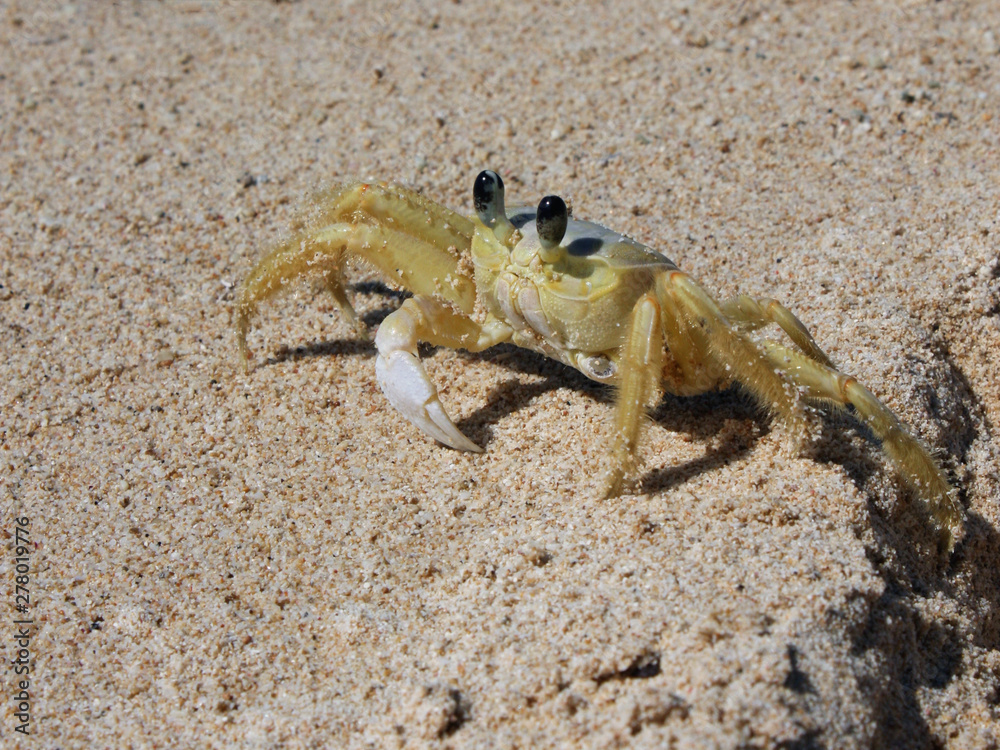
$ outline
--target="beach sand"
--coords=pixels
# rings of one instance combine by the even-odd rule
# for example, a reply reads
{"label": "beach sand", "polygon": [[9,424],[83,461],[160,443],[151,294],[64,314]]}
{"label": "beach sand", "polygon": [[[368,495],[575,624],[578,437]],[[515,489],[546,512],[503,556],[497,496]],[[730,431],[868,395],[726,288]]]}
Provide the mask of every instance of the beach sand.
{"label": "beach sand", "polygon": [[[995,748],[1000,746],[1000,265],[1000,8],[993,3],[867,2],[541,4],[248,2],[17,2],[0,7],[0,493],[4,605],[1,745],[32,747],[570,747]],[[839,367],[865,384],[941,457],[967,515],[963,541],[942,561],[922,506],[901,485],[870,434],[847,414],[812,417],[813,436],[803,447],[739,391],[661,400],[645,430],[635,491],[609,501],[599,497],[614,393],[559,364],[508,346],[475,354],[438,348],[422,352],[447,408],[484,454],[454,452],[423,436],[388,406],[375,381],[373,344],[359,339],[322,290],[308,283],[262,307],[250,337],[254,367],[241,370],[232,323],[235,289],[257,258],[286,234],[315,191],[348,178],[398,180],[463,213],[472,213],[472,181],[483,167],[502,173],[510,203],[560,193],[578,216],[611,226],[665,253],[720,299],[742,292],[779,299],[801,318]],[[350,274],[359,313],[374,327],[401,299],[364,269]],[[29,530],[29,608],[15,612],[16,518]],[[18,719],[17,619],[30,619],[27,723]]]}

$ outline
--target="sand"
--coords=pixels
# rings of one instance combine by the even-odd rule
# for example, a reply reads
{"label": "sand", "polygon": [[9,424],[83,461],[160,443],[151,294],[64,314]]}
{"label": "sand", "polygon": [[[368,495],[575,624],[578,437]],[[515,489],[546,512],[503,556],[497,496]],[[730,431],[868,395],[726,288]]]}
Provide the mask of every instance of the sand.
{"label": "sand", "polygon": [[[988,2],[598,3],[575,11],[569,4],[240,2],[18,2],[0,8],[0,494],[4,606],[1,744],[7,747],[582,747],[983,748],[1000,746],[1000,385],[1000,6]],[[614,394],[557,363],[506,346],[480,354],[426,348],[426,363],[457,423],[486,453],[456,453],[424,437],[390,409],[375,382],[373,345],[358,338],[322,291],[308,284],[263,308],[250,337],[255,367],[241,371],[231,321],[236,285],[317,189],[350,178],[397,180],[468,214],[474,175],[487,166],[502,172],[512,201],[563,194],[579,217],[603,222],[661,250],[722,299],[739,291],[778,298],[801,317],[840,367],[865,383],[941,456],[967,514],[965,537],[949,560],[937,560],[932,529],[867,432],[847,415],[812,418],[816,434],[803,449],[741,393],[662,399],[645,431],[635,492],[607,501],[598,494]],[[364,270],[351,275],[358,310],[373,327],[401,300]],[[16,612],[16,518],[29,530],[29,608]],[[28,722],[17,719],[18,619],[29,619]]]}

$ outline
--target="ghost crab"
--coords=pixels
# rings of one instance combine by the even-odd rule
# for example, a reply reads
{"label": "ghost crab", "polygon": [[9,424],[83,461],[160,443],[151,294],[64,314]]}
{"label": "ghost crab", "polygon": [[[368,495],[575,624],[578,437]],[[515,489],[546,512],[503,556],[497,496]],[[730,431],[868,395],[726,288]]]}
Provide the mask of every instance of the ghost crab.
{"label": "ghost crab", "polygon": [[[504,185],[497,172],[482,171],[474,183],[475,215],[468,219],[400,185],[351,183],[335,188],[318,201],[319,212],[305,229],[264,255],[241,286],[236,314],[239,349],[245,366],[248,359],[246,337],[259,303],[305,276],[321,277],[339,309],[362,336],[367,335],[348,298],[342,275],[345,258],[362,259],[412,295],[380,325],[375,340],[377,381],[391,404],[422,432],[455,449],[479,452],[483,450],[460,432],[446,412],[418,356],[419,342],[477,352],[508,341],[575,367],[590,379],[617,386],[606,494],[616,496],[636,466],[636,452],[645,410],[656,401],[661,387],[677,395],[693,395],[737,383],[787,423],[793,435],[805,434],[805,402],[851,409],[871,429],[898,472],[927,505],[944,549],[951,550],[963,516],[944,474],[926,449],[873,394],[851,377],[839,372],[796,316],[775,300],[741,295],[720,303],[664,255],[603,226],[571,218],[562,198],[547,195],[536,207],[504,208]],[[786,334],[792,345],[774,341],[754,342],[746,334],[773,322]]]}

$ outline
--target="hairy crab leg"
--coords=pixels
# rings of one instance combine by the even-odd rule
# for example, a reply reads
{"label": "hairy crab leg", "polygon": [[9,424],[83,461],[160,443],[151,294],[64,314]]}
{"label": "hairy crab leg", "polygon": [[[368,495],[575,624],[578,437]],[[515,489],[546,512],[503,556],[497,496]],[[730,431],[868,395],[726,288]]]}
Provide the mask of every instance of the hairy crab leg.
{"label": "hairy crab leg", "polygon": [[[760,404],[778,413],[788,425],[791,435],[798,436],[804,434],[805,416],[796,389],[778,373],[756,344],[730,325],[722,311],[712,298],[683,271],[669,271],[657,277],[656,290],[660,303],[676,312],[677,319],[674,325],[680,329],[682,337],[675,342],[671,328],[665,327],[666,343],[672,354],[675,345],[685,348],[693,347],[693,355],[700,356],[711,369],[699,374],[700,380],[692,385],[703,390],[713,387],[720,380],[738,382],[754,396]],[[707,372],[715,372],[711,381],[706,381]],[[685,395],[693,392],[688,388],[684,388]]]}
{"label": "hairy crab leg", "polygon": [[621,351],[617,384],[617,400],[613,435],[610,453],[611,460],[610,471],[606,481],[606,496],[611,497],[620,494],[623,477],[634,472],[636,450],[645,409],[652,405],[658,395],[663,364],[663,332],[660,317],[660,307],[653,294],[647,294],[638,301],[632,311],[628,334]]}
{"label": "hairy crab leg", "polygon": [[483,450],[458,430],[439,400],[437,390],[420,361],[417,348],[420,341],[435,345],[479,351],[509,339],[514,331],[509,326],[491,318],[483,327],[449,305],[419,294],[405,301],[401,307],[389,315],[381,324],[375,339],[377,349],[376,374],[379,385],[392,405],[416,427],[435,439],[455,449],[478,452]]}
{"label": "hairy crab leg", "polygon": [[311,223],[313,227],[342,223],[365,223],[401,229],[441,250],[451,248],[448,253],[455,259],[470,245],[474,229],[470,219],[415,192],[399,185],[383,183],[349,183],[320,199],[327,210],[321,211]]}
{"label": "hairy crab leg", "polygon": [[[236,309],[236,328],[241,359],[246,367],[248,360],[246,341],[252,319],[260,303],[307,276],[322,276],[336,304],[357,329],[361,326],[347,296],[341,276],[345,257],[355,257],[375,266],[390,281],[417,294],[435,294],[469,313],[475,303],[475,284],[471,276],[459,269],[460,260],[468,254],[473,230],[471,221],[404,188],[352,184],[324,196],[310,226],[276,246],[255,265],[241,286]],[[393,203],[399,210],[393,214]]]}
{"label": "hairy crab leg", "polygon": [[753,331],[770,323],[776,323],[803,352],[813,359],[828,367],[834,366],[828,356],[818,345],[805,325],[788,309],[772,298],[763,298],[755,299],[747,295],[739,295],[721,303],[720,308],[725,316],[740,329]]}
{"label": "hairy crab leg", "polygon": [[662,308],[661,321],[665,345],[671,359],[679,372],[667,372],[666,362],[664,370],[664,384],[668,391],[679,396],[690,396],[702,394],[716,387],[719,379],[718,365],[705,357],[707,343],[699,328],[691,326],[680,300],[670,293],[665,285],[661,283],[658,289],[658,300]]}
{"label": "hairy crab leg", "polygon": [[813,360],[803,354],[776,342],[765,341],[763,347],[768,359],[798,386],[804,389],[807,398],[822,401],[840,408],[853,406],[861,421],[869,427],[882,444],[883,449],[901,476],[927,504],[930,512],[939,528],[943,550],[949,552],[953,549],[958,531],[962,525],[962,512],[940,467],[920,441],[914,437],[890,410],[854,378]]}

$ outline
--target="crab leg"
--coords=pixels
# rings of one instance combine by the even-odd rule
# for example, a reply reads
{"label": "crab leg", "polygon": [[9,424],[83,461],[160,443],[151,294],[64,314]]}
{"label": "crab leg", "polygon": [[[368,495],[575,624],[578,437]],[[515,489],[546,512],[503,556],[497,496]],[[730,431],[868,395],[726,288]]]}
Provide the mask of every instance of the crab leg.
{"label": "crab leg", "polygon": [[307,228],[274,247],[253,269],[241,287],[237,306],[236,327],[241,358],[245,367],[248,360],[246,338],[253,317],[260,303],[307,276],[322,276],[337,306],[359,331],[363,328],[348,299],[341,275],[346,257],[359,258],[373,265],[390,281],[417,294],[434,294],[470,313],[475,301],[475,282],[459,270],[459,259],[469,251],[473,229],[470,220],[407,189],[395,186],[355,183],[344,186],[317,199],[317,209]]}
{"label": "crab leg", "polygon": [[[324,279],[327,290],[331,295],[335,304],[341,313],[351,323],[360,339],[368,340],[368,330],[364,323],[358,316],[350,300],[347,295],[340,267],[335,267],[326,273]],[[240,341],[245,350],[245,338]]]}
{"label": "crab leg", "polygon": [[807,398],[824,401],[840,408],[850,405],[881,442],[884,450],[902,477],[928,503],[929,509],[942,534],[941,543],[949,553],[955,544],[955,532],[961,528],[962,512],[941,469],[925,448],[875,396],[852,377],[812,360],[808,356],[775,342],[763,342],[764,350],[769,360],[798,386],[804,389]]}
{"label": "crab leg", "polygon": [[720,304],[720,308],[725,316],[739,328],[751,331],[775,322],[803,352],[813,359],[829,367],[833,367],[833,363],[815,341],[805,325],[788,309],[772,298],[763,298],[755,299],[747,295],[739,295]]}
{"label": "crab leg", "polygon": [[438,441],[458,450],[482,452],[481,448],[470,440],[456,427],[439,400],[437,390],[420,361],[417,348],[421,340],[435,345],[479,351],[509,339],[513,331],[509,326],[491,318],[485,326],[481,326],[453,308],[432,298],[420,295],[406,300],[400,308],[388,316],[380,326],[375,341],[378,352],[376,374],[379,385],[392,405],[415,426]]}
{"label": "crab leg", "polygon": [[653,403],[658,393],[663,360],[663,333],[660,318],[660,307],[653,294],[647,294],[638,301],[632,312],[628,334],[623,346],[619,363],[618,394],[611,451],[611,465],[606,484],[606,495],[611,498],[620,492],[622,479],[635,468],[635,457],[644,410]]}
{"label": "crab leg", "polygon": [[660,279],[657,286],[659,302],[662,308],[661,320],[665,346],[680,372],[680,378],[667,377],[665,372],[664,385],[671,393],[681,396],[689,396],[704,393],[714,388],[718,381],[717,366],[707,361],[705,354],[706,344],[704,337],[696,338],[698,331],[691,327],[679,301],[670,291],[664,279]]}
{"label": "crab leg", "polygon": [[[670,271],[657,278],[657,295],[663,305],[676,316],[670,325],[665,325],[666,345],[675,357],[675,348],[696,362],[698,379],[686,389],[684,393],[692,393],[692,385],[706,391],[720,380],[740,382],[762,405],[775,410],[784,418],[792,435],[802,435],[804,428],[804,415],[795,390],[778,372],[754,343],[730,325],[720,308],[708,294],[686,274],[680,271]],[[708,380],[710,372],[715,374]]]}

